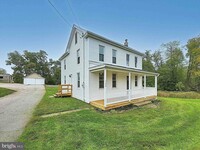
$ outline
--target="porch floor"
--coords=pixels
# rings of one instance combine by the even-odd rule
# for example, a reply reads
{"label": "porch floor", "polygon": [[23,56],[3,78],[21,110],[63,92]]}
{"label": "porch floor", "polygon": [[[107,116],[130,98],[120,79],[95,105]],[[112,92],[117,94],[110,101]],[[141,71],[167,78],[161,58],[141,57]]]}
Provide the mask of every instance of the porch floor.
{"label": "porch floor", "polygon": [[103,98],[102,100],[97,100],[90,102],[91,105],[97,108],[99,108],[103,110],[108,110],[121,107],[124,106],[126,106],[132,104],[136,106],[141,106],[146,104],[151,103],[151,101],[156,99],[158,97],[156,96],[149,96],[147,97],[135,99],[130,100],[132,101],[127,101],[119,102],[112,104],[107,104],[105,108],[104,106],[104,102]]}

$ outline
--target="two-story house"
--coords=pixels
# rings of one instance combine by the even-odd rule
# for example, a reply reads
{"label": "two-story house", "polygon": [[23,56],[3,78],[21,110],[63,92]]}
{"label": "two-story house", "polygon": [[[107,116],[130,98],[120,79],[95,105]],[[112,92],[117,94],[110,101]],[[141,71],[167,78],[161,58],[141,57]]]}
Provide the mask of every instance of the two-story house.
{"label": "two-story house", "polygon": [[[156,73],[144,71],[142,69],[142,61],[144,54],[128,46],[128,42],[126,39],[124,44],[120,44],[111,40],[101,36],[89,31],[83,29],[74,25],[72,28],[69,40],[64,54],[60,57],[61,65],[61,84],[73,84],[73,92],[72,96],[76,98],[84,101],[90,103],[98,102],[104,109],[109,106],[113,104],[130,102],[141,98],[149,99],[157,96],[157,78],[158,74]],[[147,87],[146,84],[147,76],[153,76],[155,82],[154,87]]]}

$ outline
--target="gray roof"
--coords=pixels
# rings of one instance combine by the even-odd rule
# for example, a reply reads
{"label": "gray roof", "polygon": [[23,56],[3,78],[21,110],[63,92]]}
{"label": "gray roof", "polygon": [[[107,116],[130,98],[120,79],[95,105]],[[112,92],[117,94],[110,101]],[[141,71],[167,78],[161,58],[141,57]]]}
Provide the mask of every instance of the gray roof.
{"label": "gray roof", "polygon": [[26,78],[39,79],[44,79],[42,76],[36,73],[32,73],[34,74],[31,74],[25,77]]}
{"label": "gray roof", "polygon": [[124,46],[124,45],[109,39],[97,34],[90,31],[84,29],[78,26],[74,25],[73,25],[70,35],[66,49],[65,53],[59,58],[60,61],[65,58],[68,54],[67,55],[68,51],[69,47],[70,49],[70,45],[72,41],[74,34],[74,33],[77,29],[81,34],[82,32],[82,36],[86,38],[90,37],[95,39],[106,43],[117,47],[123,49],[127,51],[132,52],[138,55],[143,56],[144,56],[144,54],[130,47]]}
{"label": "gray roof", "polygon": [[103,70],[104,68],[118,70],[129,72],[132,72],[140,74],[144,74],[152,76],[152,75],[155,76],[159,76],[159,74],[154,72],[145,71],[140,69],[131,68],[129,67],[122,66],[110,64],[108,64],[105,63],[100,65],[94,66],[89,68],[90,71],[93,72],[98,71],[96,72]]}

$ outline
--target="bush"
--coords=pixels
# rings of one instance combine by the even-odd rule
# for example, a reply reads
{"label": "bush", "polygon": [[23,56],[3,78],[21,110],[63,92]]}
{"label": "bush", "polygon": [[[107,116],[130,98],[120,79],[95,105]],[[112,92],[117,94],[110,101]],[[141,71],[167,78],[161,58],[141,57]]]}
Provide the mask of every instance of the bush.
{"label": "bush", "polygon": [[161,97],[166,97],[181,98],[196,99],[200,99],[200,93],[196,92],[191,92],[193,91],[187,92],[180,92],[174,91],[176,92],[162,91],[158,91],[158,96]]}
{"label": "bush", "polygon": [[184,91],[185,89],[185,87],[183,83],[182,82],[178,82],[175,86],[176,90],[179,91]]}

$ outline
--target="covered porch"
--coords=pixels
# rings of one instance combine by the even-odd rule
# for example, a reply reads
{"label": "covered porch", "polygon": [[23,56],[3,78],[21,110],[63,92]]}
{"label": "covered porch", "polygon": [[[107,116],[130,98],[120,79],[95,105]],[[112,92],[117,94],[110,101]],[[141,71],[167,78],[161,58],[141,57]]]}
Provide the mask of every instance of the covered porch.
{"label": "covered porch", "polygon": [[[101,83],[100,78],[99,79],[99,84],[104,84],[103,85],[103,88],[96,89],[96,91],[95,91],[95,87],[91,89],[90,93],[92,93],[91,100],[90,104],[103,110],[105,110],[115,108],[132,104],[136,105],[145,104],[149,102],[157,97],[157,78],[158,74],[156,73],[148,72],[131,68],[120,66],[108,64],[104,64],[104,65],[95,66],[90,68],[91,75],[94,76],[98,76],[98,75],[103,77],[103,83]],[[152,86],[147,85],[147,78],[149,77],[150,77],[152,81],[152,76],[154,85]],[[97,77],[96,80],[90,82],[97,82]],[[113,77],[116,77],[115,82]],[[95,92],[97,95],[93,96]],[[114,83],[115,87],[112,87]],[[97,94],[99,91],[99,95]],[[112,75],[114,74],[115,76]],[[94,84],[96,83],[91,83]]]}

